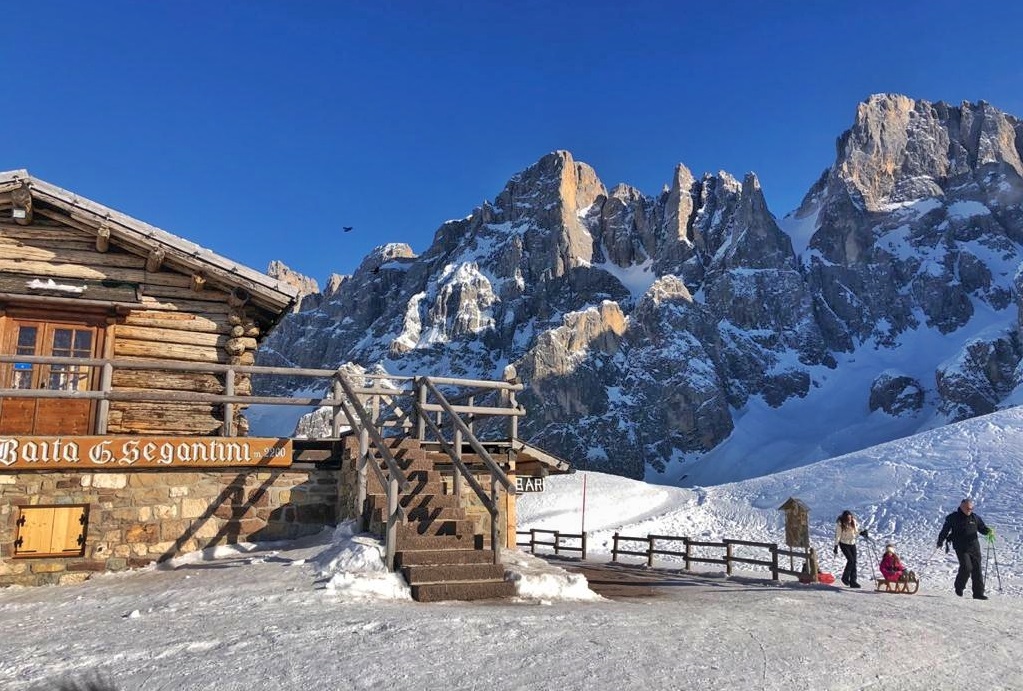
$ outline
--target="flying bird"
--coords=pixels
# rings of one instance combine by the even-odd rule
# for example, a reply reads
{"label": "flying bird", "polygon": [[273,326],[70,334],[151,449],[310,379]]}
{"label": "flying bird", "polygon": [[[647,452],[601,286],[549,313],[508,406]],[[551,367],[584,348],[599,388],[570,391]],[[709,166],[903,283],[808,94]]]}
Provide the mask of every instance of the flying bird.
{"label": "flying bird", "polygon": [[351,226],[344,226],[343,228],[343,232],[349,232],[353,230],[353,227]]}

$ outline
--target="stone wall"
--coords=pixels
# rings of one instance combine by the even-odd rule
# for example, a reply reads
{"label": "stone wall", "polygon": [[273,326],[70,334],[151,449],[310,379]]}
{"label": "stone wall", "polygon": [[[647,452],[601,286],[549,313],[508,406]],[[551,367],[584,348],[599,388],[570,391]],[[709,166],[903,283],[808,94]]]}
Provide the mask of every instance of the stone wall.
{"label": "stone wall", "polygon": [[[339,472],[298,467],[286,469],[234,470],[211,472],[166,471],[98,472],[0,472],[0,585],[33,585],[74,583],[86,580],[92,573],[136,568],[186,552],[230,543],[290,539],[319,532],[324,526],[336,524],[338,513],[350,515],[351,490],[339,489]],[[20,506],[45,505],[90,505],[84,556],[71,558],[13,558]]]}

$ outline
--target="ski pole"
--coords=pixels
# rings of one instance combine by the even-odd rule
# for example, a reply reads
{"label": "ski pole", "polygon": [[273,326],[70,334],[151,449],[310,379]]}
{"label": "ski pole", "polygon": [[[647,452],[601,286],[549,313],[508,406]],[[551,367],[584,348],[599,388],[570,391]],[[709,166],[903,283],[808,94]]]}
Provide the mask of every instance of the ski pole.
{"label": "ski pole", "polygon": [[989,540],[985,554],[985,560],[982,574],[985,581],[987,581],[989,569],[988,568],[991,556],[992,549],[993,545]]}
{"label": "ski pole", "polygon": [[998,583],[998,590],[1001,594],[1002,590],[1002,584],[999,571],[998,565],[996,548],[993,540],[990,544],[991,550],[993,557],[995,569],[996,576]]}

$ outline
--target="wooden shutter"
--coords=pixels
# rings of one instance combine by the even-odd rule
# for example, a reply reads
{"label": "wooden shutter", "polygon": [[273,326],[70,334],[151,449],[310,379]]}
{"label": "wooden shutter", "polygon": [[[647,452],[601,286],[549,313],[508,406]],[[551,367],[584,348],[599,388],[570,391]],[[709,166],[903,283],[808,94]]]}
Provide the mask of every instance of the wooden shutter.
{"label": "wooden shutter", "polygon": [[20,507],[14,557],[29,557],[80,556],[84,553],[85,537],[88,518],[88,507],[84,505],[70,506],[30,506]]}

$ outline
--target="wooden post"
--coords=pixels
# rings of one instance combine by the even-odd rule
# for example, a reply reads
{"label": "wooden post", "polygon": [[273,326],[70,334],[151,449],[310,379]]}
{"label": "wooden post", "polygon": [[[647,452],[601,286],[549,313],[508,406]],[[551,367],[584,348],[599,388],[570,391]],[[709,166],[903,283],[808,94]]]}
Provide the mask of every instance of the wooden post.
{"label": "wooden post", "polygon": [[389,571],[394,571],[396,545],[398,522],[397,514],[398,502],[398,480],[394,476],[389,479],[387,491],[388,509],[385,552],[386,550],[386,562]]}
{"label": "wooden post", "polygon": [[647,539],[648,546],[647,547],[647,567],[653,567],[654,563],[654,553],[655,541],[654,537],[648,534]]}
{"label": "wooden post", "polygon": [[[234,422],[233,418],[235,405],[232,403],[225,403],[223,409],[224,419],[222,429],[222,436],[229,437],[233,436],[234,428]],[[235,392],[235,373],[234,369],[229,369],[225,374],[225,381],[224,394],[227,396],[234,396]]]}
{"label": "wooden post", "polygon": [[[421,378],[417,377],[414,384],[415,392],[420,406],[426,406],[428,392]],[[427,414],[420,408],[417,412],[417,437],[420,442],[425,441],[426,431],[426,423],[423,417]]]}
{"label": "wooden post", "polygon": [[684,567],[686,571],[691,571],[691,548],[690,539],[687,537],[683,537],[684,547],[685,545],[684,563]]}
{"label": "wooden post", "polygon": [[[475,415],[471,413],[468,415],[467,424],[470,432],[474,434],[474,427]],[[475,396],[470,396],[468,399],[468,403],[469,407],[474,407],[475,400]]]}
{"label": "wooden post", "polygon": [[109,419],[110,401],[106,396],[110,393],[112,386],[112,379],[113,367],[110,362],[105,362],[101,368],[100,385],[100,391],[104,394],[104,398],[99,401],[97,415],[96,432],[99,436],[107,434]]}
{"label": "wooden post", "polygon": [[[518,416],[514,415],[509,415],[509,436],[511,440],[517,438],[518,420]],[[509,391],[509,405],[512,410],[517,410],[516,391]]]}
{"label": "wooden post", "polygon": [[536,529],[530,529],[530,553],[535,555],[536,537]]}
{"label": "wooden post", "polygon": [[356,462],[357,480],[357,509],[360,513],[362,526],[363,530],[368,530],[370,526],[370,517],[366,511],[366,504],[368,493],[367,483],[368,479],[368,470],[367,465],[369,461],[369,432],[365,429],[361,429],[359,433],[359,454]]}
{"label": "wooden post", "polygon": [[771,566],[772,580],[778,581],[780,579],[779,568],[780,568],[778,558],[778,545],[773,543],[770,547],[772,562]]}
{"label": "wooden post", "polygon": [[[340,403],[336,403],[332,408],[331,437],[335,439],[340,438],[341,422],[343,413]],[[344,394],[343,389],[339,380],[341,373],[336,373],[332,387],[332,396],[335,401],[340,401]]]}
{"label": "wooden post", "polygon": [[496,477],[491,472],[491,485],[490,498],[493,509],[491,516],[491,545],[493,552],[493,564],[501,564],[501,550],[499,540],[499,522],[500,514],[498,502],[498,482]]}
{"label": "wooden post", "polygon": [[[381,398],[379,393],[374,393],[370,395],[370,406],[371,418],[378,430],[382,435],[384,431],[380,418],[381,418]],[[378,390],[379,386],[379,382],[376,382],[373,388]]]}
{"label": "wooden post", "polygon": [[[463,477],[456,463],[453,473],[453,492],[458,499],[460,507],[462,505]],[[460,429],[456,428],[454,432],[453,444],[454,448],[455,458],[460,461],[462,460],[462,433]]]}
{"label": "wooden post", "polygon": [[612,562],[617,562],[618,550],[619,533],[615,532],[613,535],[612,560]]}
{"label": "wooden post", "polygon": [[581,559],[586,561],[587,555],[587,535],[584,531],[581,538]]}
{"label": "wooden post", "polygon": [[733,550],[732,549],[732,543],[727,539],[724,540],[726,551],[725,557],[726,565],[726,575],[731,576],[733,568],[732,563]]}

